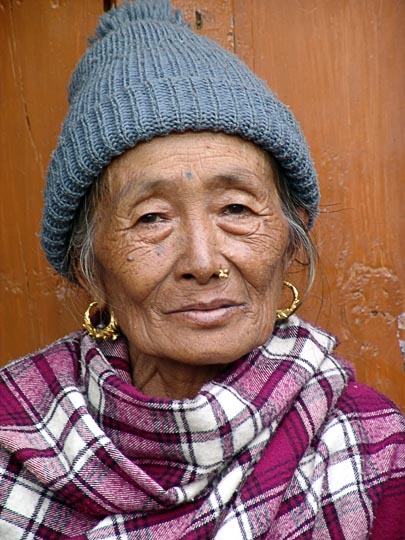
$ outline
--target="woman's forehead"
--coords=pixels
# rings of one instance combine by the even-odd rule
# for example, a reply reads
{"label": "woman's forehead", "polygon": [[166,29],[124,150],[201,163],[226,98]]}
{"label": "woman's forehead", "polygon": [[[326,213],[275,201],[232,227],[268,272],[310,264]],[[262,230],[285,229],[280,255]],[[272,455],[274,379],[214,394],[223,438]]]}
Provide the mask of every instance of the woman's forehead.
{"label": "woman's forehead", "polygon": [[142,143],[127,151],[116,159],[106,170],[107,174],[116,188],[125,189],[127,185],[134,182],[157,186],[166,180],[171,181],[184,178],[191,180],[194,175],[206,176],[211,182],[222,181],[229,184],[252,180],[256,177],[273,177],[274,171],[272,160],[266,151],[256,145],[237,136],[220,133],[202,132],[198,133],[172,134],[164,137],[157,137],[148,142]]}

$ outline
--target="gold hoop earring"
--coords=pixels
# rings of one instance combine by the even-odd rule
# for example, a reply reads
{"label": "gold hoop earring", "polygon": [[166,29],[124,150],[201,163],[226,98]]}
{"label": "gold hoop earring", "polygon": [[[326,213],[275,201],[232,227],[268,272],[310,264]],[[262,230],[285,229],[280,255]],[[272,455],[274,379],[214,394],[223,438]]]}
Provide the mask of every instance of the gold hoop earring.
{"label": "gold hoop earring", "polygon": [[91,302],[85,312],[84,316],[84,320],[83,327],[88,333],[91,336],[96,340],[116,340],[119,336],[118,327],[118,323],[112,309],[108,309],[110,318],[109,323],[105,326],[99,326],[95,327],[91,320],[91,312],[96,305],[97,307],[97,302]]}
{"label": "gold hoop earring", "polygon": [[228,279],[229,275],[229,269],[220,267],[218,271],[217,275],[220,279],[224,279],[224,280]]}
{"label": "gold hoop earring", "polygon": [[290,316],[296,311],[300,304],[299,294],[297,288],[288,281],[283,281],[283,284],[289,288],[292,292],[293,296],[293,300],[291,304],[288,308],[280,309],[276,310],[276,320],[281,321],[286,320]]}

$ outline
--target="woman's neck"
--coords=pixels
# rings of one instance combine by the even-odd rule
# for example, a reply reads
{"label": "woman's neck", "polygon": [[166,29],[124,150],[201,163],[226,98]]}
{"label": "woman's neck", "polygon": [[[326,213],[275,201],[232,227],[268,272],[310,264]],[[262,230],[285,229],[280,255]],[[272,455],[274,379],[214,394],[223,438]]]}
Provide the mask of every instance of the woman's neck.
{"label": "woman's neck", "polygon": [[138,354],[135,359],[130,353],[132,372],[132,382],[135,387],[143,393],[152,396],[173,399],[179,399],[194,398],[205,383],[214,378],[226,369],[227,365],[189,365],[181,363],[165,358],[164,359]]}

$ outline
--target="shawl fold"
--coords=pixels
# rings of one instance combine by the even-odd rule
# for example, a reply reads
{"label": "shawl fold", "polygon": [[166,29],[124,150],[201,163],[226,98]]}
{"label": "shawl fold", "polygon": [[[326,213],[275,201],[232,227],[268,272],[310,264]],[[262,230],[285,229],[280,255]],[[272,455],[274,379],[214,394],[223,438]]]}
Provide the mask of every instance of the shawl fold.
{"label": "shawl fold", "polygon": [[405,504],[405,425],[402,416],[387,399],[355,382],[351,367],[331,354],[337,342],[330,335],[295,316],[276,328],[267,343],[231,365],[223,374],[204,385],[194,399],[170,400],[144,395],[132,386],[126,340],[97,344],[83,332],[74,333],[35,354],[18,360],[1,371],[0,408],[0,537],[15,540],[24,538],[43,539],[196,539],[329,538],[368,539],[371,532],[391,528],[393,540],[405,537],[405,529],[396,516],[396,509]]}

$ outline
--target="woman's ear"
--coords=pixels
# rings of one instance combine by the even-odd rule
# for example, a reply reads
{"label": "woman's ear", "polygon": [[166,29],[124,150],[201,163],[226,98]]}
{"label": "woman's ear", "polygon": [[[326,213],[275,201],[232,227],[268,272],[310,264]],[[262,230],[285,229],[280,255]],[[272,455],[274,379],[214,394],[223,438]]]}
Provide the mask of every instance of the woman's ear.
{"label": "woman's ear", "polygon": [[305,227],[306,231],[308,231],[309,216],[306,210],[302,208],[297,208],[297,213],[299,216],[302,222]]}
{"label": "woman's ear", "polygon": [[286,250],[284,255],[283,268],[284,273],[286,273],[290,267],[294,260],[297,252],[297,248],[294,244],[293,240],[290,233],[289,238],[289,243]]}
{"label": "woman's ear", "polygon": [[[297,236],[295,239],[293,233],[290,228],[289,237],[289,243],[286,250],[284,260],[284,272],[287,272],[289,268],[294,261],[296,256],[299,252],[302,247],[301,242],[297,242]],[[309,220],[308,215],[306,210],[302,208],[297,208],[296,211],[302,223],[302,227],[306,230],[308,229],[308,224]]]}
{"label": "woman's ear", "polygon": [[83,290],[88,292],[89,290],[88,282],[81,272],[79,272],[75,270],[74,272],[76,281]]}
{"label": "woman's ear", "polygon": [[85,291],[91,300],[97,302],[101,306],[105,306],[105,298],[103,289],[100,284],[96,276],[92,276],[90,281],[76,265],[74,269],[74,275],[77,282],[83,291]]}

